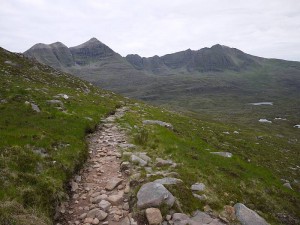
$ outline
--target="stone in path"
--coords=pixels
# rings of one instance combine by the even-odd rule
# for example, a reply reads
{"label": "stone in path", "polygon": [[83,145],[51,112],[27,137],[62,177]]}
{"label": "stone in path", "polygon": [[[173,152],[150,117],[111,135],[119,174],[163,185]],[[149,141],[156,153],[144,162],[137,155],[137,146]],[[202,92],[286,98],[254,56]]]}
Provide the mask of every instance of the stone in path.
{"label": "stone in path", "polygon": [[161,224],[162,220],[163,220],[160,210],[157,208],[147,208],[145,212],[147,220],[148,220],[149,225],[157,225]]}
{"label": "stone in path", "polygon": [[254,211],[248,208],[243,204],[242,203],[238,203],[234,205],[234,207],[237,219],[239,220],[242,225],[269,225],[265,220]]}
{"label": "stone in path", "polygon": [[123,179],[117,178],[111,178],[113,179],[109,180],[105,188],[106,190],[110,191],[112,190],[120,184],[122,183]]}

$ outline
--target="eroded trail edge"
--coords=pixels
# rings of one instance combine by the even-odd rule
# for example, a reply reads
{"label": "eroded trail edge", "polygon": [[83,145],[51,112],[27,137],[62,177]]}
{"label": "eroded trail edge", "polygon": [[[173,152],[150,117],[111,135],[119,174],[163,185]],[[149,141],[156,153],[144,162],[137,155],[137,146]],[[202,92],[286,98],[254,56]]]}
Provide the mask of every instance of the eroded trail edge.
{"label": "eroded trail edge", "polygon": [[127,109],[124,107],[117,110],[115,114],[108,117],[102,121],[103,123],[97,127],[96,131],[88,136],[87,139],[89,150],[89,156],[87,161],[83,168],[71,181],[72,193],[70,201],[63,204],[60,208],[60,213],[59,224],[107,224],[111,225],[120,224],[124,219],[129,220],[132,224],[136,223],[128,217],[129,209],[128,199],[126,195],[129,191],[128,178],[120,173],[121,154],[118,147],[121,144],[126,144],[126,138],[125,131],[116,124],[116,119],[123,117]]}

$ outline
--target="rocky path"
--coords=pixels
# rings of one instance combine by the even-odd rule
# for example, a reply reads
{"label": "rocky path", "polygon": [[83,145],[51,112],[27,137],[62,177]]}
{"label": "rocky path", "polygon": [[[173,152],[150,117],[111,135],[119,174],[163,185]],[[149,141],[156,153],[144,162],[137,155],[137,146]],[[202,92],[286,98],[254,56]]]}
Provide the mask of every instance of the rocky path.
{"label": "rocky path", "polygon": [[123,116],[127,108],[121,108],[114,114],[103,120],[103,125],[97,128],[96,132],[88,136],[89,157],[83,169],[74,178],[71,182],[72,190],[72,197],[69,202],[62,205],[59,210],[61,214],[58,225],[74,224],[78,225],[105,224],[113,225],[120,224],[122,220],[128,220],[129,208],[128,200],[126,197],[129,187],[127,183],[127,179],[120,171],[120,161],[121,155],[118,150],[118,145],[126,142],[125,132],[116,125],[115,120]]}

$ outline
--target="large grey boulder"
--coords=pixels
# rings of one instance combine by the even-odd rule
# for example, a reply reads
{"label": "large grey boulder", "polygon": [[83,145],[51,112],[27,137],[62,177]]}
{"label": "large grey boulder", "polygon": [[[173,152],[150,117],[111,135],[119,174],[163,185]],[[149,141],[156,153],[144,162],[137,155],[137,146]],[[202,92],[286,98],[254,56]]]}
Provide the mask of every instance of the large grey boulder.
{"label": "large grey boulder", "polygon": [[163,204],[167,204],[168,206],[172,207],[175,201],[175,197],[161,184],[153,182],[149,182],[149,183],[144,184],[140,189],[137,194],[137,200],[138,198],[137,207],[141,209],[153,207],[158,207]]}
{"label": "large grey boulder", "polygon": [[243,204],[242,203],[238,203],[234,205],[235,213],[237,218],[240,222],[243,225],[270,225],[265,220],[254,211],[248,208]]}

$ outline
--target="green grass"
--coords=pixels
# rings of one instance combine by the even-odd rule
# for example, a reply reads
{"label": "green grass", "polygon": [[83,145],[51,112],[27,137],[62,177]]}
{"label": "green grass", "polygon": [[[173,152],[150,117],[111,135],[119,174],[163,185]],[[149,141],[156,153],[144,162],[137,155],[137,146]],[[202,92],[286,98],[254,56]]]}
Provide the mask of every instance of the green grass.
{"label": "green grass", "polygon": [[[1,102],[0,107],[0,217],[0,224],[11,225],[16,224],[52,224],[55,206],[67,197],[66,192],[67,183],[73,173],[81,167],[87,156],[87,148],[85,140],[86,134],[92,131],[100,120],[104,118],[122,104],[123,98],[110,92],[102,91],[75,77],[56,71],[48,66],[44,66],[35,62],[0,49],[0,98]],[[67,99],[59,98],[64,104],[63,109],[59,109],[54,105],[47,104],[47,100],[51,100],[57,95],[63,93],[71,97]],[[26,101],[37,104],[41,110],[40,114],[33,111],[30,104],[25,104]],[[8,64],[4,61],[12,61],[15,65]],[[37,152],[45,152],[45,157]]]}
{"label": "green grass", "polygon": [[[189,117],[176,113],[172,113],[162,109],[148,106],[141,103],[139,106],[132,105],[134,109],[127,113],[124,119],[120,121],[123,126],[136,127],[131,130],[132,137],[142,136],[140,130],[147,134],[147,142],[141,142],[139,138],[133,138],[133,142],[139,145],[140,151],[146,151],[153,160],[157,157],[169,158],[182,165],[173,170],[178,173],[185,184],[167,187],[179,199],[183,212],[190,213],[197,209],[201,209],[207,204],[216,211],[222,211],[224,206],[240,202],[257,211],[272,224],[287,223],[277,218],[280,213],[288,215],[299,220],[300,197],[298,184],[292,183],[294,190],[290,190],[282,186],[281,177],[291,181],[299,176],[299,171],[291,173],[284,163],[278,163],[278,160],[288,161],[297,164],[299,159],[298,151],[300,144],[290,145],[289,159],[283,159],[286,154],[280,151],[286,144],[286,140],[274,137],[272,132],[267,129],[257,129],[212,121],[205,121]],[[209,198],[205,201],[201,201],[194,198],[189,188],[194,182],[202,182],[208,187],[204,193]],[[174,127],[173,131],[157,125],[143,125],[141,120],[150,119],[160,120],[171,123]],[[234,154],[233,158],[225,158],[210,154],[209,151],[228,151]],[[256,136],[263,136],[263,140],[256,140]],[[233,134],[234,130],[239,130],[239,134]],[[222,133],[229,130],[229,135]]]}

